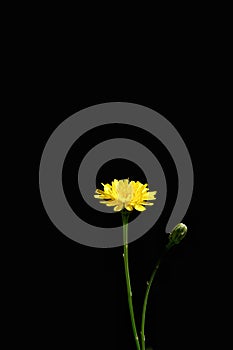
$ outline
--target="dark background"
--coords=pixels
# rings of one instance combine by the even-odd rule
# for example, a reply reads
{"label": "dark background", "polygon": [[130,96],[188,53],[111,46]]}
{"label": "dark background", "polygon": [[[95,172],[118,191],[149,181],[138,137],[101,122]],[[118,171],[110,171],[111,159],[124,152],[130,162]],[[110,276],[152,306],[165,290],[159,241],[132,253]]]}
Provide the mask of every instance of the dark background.
{"label": "dark background", "polygon": [[[178,131],[185,142],[190,153],[194,169],[195,183],[192,201],[183,221],[188,227],[188,234],[184,241],[170,252],[161,266],[150,293],[146,323],[146,341],[154,350],[181,349],[196,349],[208,342],[207,326],[211,317],[208,291],[213,282],[210,272],[210,257],[208,249],[209,235],[203,225],[207,203],[202,197],[207,182],[203,167],[209,148],[206,133],[210,126],[209,104],[210,98],[208,88],[212,78],[209,66],[209,60],[204,51],[205,45],[190,38],[185,43],[181,42],[170,31],[169,38],[155,53],[152,42],[146,43],[140,37],[142,46],[128,38],[130,46],[112,45],[106,40],[101,47],[100,39],[91,41],[78,37],[78,46],[65,40],[61,43],[59,34],[40,41],[41,33],[36,35],[31,46],[30,65],[31,75],[28,81],[30,112],[30,136],[32,130],[33,163],[36,179],[35,201],[33,205],[26,250],[27,256],[23,270],[24,279],[20,276],[23,297],[20,302],[24,318],[22,335],[26,346],[57,347],[68,349],[116,349],[127,350],[135,348],[128,309],[122,253],[122,247],[110,249],[97,249],[81,245],[72,241],[54,227],[44,209],[39,195],[38,174],[40,158],[47,140],[58,125],[77,111],[99,103],[120,101],[140,104],[153,109],[170,121]],[[142,305],[147,281],[166,241],[165,227],[175,201],[177,186],[177,177],[171,157],[155,137],[150,144],[163,167],[168,183],[168,197],[164,211],[155,226],[145,235],[129,246],[130,269],[136,320],[139,330]],[[75,173],[76,150],[67,158],[64,170],[63,184],[68,200],[75,210],[88,218],[89,212],[83,209],[85,204],[77,200],[78,195],[73,184]],[[119,161],[102,168],[97,177],[97,188],[104,179],[128,177],[127,172],[138,175],[138,180],[144,182],[143,169],[139,169],[129,162],[123,162],[125,173],[119,170]],[[91,149],[90,139],[83,137],[80,150],[84,153]],[[117,131],[126,137],[129,130],[120,127]],[[100,213],[91,213],[93,220],[101,221]],[[146,145],[148,140],[142,132],[140,136],[141,143]],[[92,134],[92,141],[98,136]],[[107,138],[104,132],[102,141]]]}

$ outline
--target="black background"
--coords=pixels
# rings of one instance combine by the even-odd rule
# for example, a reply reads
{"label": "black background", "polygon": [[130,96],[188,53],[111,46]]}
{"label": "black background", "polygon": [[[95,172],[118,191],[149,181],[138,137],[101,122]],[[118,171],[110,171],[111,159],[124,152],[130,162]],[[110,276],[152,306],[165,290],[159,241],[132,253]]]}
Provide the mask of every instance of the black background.
{"label": "black background", "polygon": [[[184,241],[170,252],[161,266],[150,294],[146,323],[146,342],[155,350],[180,349],[196,349],[205,343],[206,325],[209,321],[208,287],[212,282],[209,272],[209,256],[207,250],[207,238],[203,234],[203,216],[206,206],[202,198],[205,185],[203,166],[207,149],[206,130],[210,122],[208,110],[208,96],[206,86],[210,84],[207,59],[204,55],[200,56],[201,46],[196,52],[192,45],[179,46],[174,37],[172,49],[176,54],[153,55],[153,50],[144,53],[139,60],[137,42],[131,53],[126,55],[110,46],[100,54],[99,41],[73,49],[61,47],[59,41],[45,42],[33,45],[33,53],[32,76],[29,80],[31,115],[31,128],[33,135],[35,175],[38,174],[40,158],[47,140],[56,127],[67,118],[81,109],[100,103],[120,101],[140,104],[153,109],[161,114],[173,124],[187,145],[194,167],[195,183],[192,201],[187,213],[182,221],[188,226],[188,235]],[[25,280],[22,284],[24,299],[22,307],[26,320],[25,343],[30,346],[36,345],[69,349],[119,349],[126,350],[135,348],[128,309],[122,253],[122,247],[110,249],[97,249],[81,245],[72,241],[56,229],[49,219],[41,202],[37,178],[31,230],[27,243],[27,257],[24,268]],[[171,157],[155,138],[151,147],[163,166],[168,184],[168,196],[164,212],[152,230],[129,246],[130,269],[136,320],[139,332],[141,311],[147,280],[166,241],[165,227],[174,203],[177,189],[177,177]],[[74,164],[76,160],[74,152],[64,174],[63,183],[68,198],[74,209],[88,219],[88,213],[77,199],[78,193],[73,185],[75,174]],[[119,170],[118,162],[102,169],[97,178],[98,188],[103,177],[128,177]],[[139,176],[138,180],[144,182],[143,171],[129,163],[123,165],[126,171]],[[91,148],[88,138],[82,138],[82,153]],[[96,222],[102,222],[98,213],[91,214]],[[129,131],[119,127],[119,132],[126,137]],[[142,134],[140,138],[142,144],[147,144],[147,139]]]}

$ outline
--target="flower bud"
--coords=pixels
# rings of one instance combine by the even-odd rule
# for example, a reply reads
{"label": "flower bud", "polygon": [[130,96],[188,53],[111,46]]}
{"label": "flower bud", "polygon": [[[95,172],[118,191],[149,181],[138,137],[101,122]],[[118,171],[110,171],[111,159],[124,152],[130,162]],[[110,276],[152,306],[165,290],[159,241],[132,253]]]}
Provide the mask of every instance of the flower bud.
{"label": "flower bud", "polygon": [[169,235],[169,241],[167,245],[167,249],[170,249],[172,246],[180,243],[186,235],[187,231],[187,226],[181,222],[174,227],[172,231]]}

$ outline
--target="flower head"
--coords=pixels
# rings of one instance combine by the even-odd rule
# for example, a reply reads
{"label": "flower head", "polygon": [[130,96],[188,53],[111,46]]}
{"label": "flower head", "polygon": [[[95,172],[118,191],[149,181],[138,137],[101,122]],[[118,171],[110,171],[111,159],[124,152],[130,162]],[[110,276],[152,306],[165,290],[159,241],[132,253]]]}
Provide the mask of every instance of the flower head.
{"label": "flower head", "polygon": [[133,181],[129,181],[129,179],[118,180],[114,179],[111,184],[101,184],[104,186],[104,190],[95,189],[97,194],[93,197],[100,199],[104,199],[99,202],[108,206],[114,206],[114,211],[120,211],[125,208],[129,211],[135,209],[138,211],[143,211],[147,209],[143,205],[153,205],[153,203],[147,201],[150,200],[156,200],[155,195],[158,191],[149,192],[148,184],[143,184],[138,181],[137,182]]}
{"label": "flower head", "polygon": [[181,222],[174,227],[172,231],[169,235],[169,240],[167,245],[167,249],[169,249],[173,246],[180,243],[183,240],[187,233],[187,226]]}

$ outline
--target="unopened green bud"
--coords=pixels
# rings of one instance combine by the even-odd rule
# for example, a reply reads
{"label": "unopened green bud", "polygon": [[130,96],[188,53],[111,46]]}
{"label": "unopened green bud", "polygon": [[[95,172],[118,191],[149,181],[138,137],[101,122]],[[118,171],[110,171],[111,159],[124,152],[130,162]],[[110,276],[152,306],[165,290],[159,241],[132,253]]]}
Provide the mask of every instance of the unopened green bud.
{"label": "unopened green bud", "polygon": [[170,249],[172,246],[180,243],[186,235],[187,231],[187,226],[181,222],[174,227],[172,231],[169,235],[169,241],[167,245],[167,249]]}

